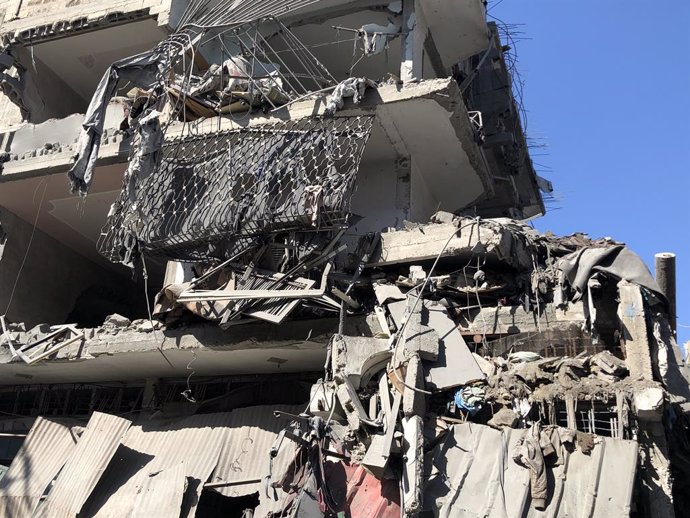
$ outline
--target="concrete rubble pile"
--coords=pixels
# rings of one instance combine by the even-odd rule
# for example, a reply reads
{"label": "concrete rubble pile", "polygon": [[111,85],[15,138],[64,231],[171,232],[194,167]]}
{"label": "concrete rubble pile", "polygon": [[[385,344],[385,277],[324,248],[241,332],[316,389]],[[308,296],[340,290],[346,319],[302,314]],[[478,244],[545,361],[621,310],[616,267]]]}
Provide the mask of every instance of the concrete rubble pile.
{"label": "concrete rubble pile", "polygon": [[[652,431],[669,419],[683,423],[682,404],[687,401],[688,385],[666,315],[664,296],[640,259],[621,244],[610,240],[594,241],[580,234],[561,238],[541,234],[516,221],[461,218],[442,213],[434,216],[435,223],[384,233],[367,243],[377,242],[363,269],[349,270],[355,281],[344,281],[339,267],[329,283],[331,297],[340,299],[344,316],[365,313],[379,324],[374,336],[332,335],[325,377],[313,386],[308,412],[302,415],[305,437],[329,438],[333,461],[343,455],[382,481],[397,480],[401,492],[386,502],[412,516],[427,510],[435,515],[490,515],[507,503],[484,499],[481,486],[498,483],[494,462],[513,473],[521,496],[499,494],[527,514],[531,508],[557,514],[576,509],[605,509],[619,516],[629,511],[635,483],[670,487],[671,475],[668,460],[656,464],[648,450],[675,448]],[[563,472],[572,457],[591,478],[610,463],[615,471],[628,467],[620,488],[612,489],[604,477],[594,481],[600,496],[583,503]],[[327,476],[317,470],[316,460],[293,486],[316,488],[322,511],[336,513],[339,509],[330,496]],[[475,465],[459,452],[457,473],[448,448],[469,440],[466,456],[478,456],[485,440],[505,445],[483,462],[484,477],[474,481]],[[314,495],[304,488],[290,506],[314,505]],[[603,460],[605,448],[620,449],[624,458]],[[298,457],[314,454],[304,439],[296,439],[301,448]],[[272,474],[273,488],[283,487],[284,474]],[[635,474],[638,452],[646,461]],[[321,451],[321,462],[330,455]],[[471,436],[481,434],[481,442]]]}
{"label": "concrete rubble pile", "polygon": [[[426,512],[438,516],[513,516],[533,512],[625,515],[635,492],[649,490],[649,506],[666,504],[673,477],[669,457],[652,455],[650,451],[688,451],[663,432],[669,422],[686,423],[682,408],[687,401],[687,383],[666,314],[664,296],[639,259],[620,243],[571,236],[564,238],[542,235],[517,221],[460,218],[438,213],[432,223],[365,237],[355,253],[347,254],[336,238],[320,243],[290,236],[297,254],[282,263],[267,244],[235,261],[213,266],[195,264],[191,281],[166,286],[159,295],[154,312],[167,329],[189,326],[203,318],[225,329],[259,319],[269,325],[290,325],[291,320],[339,315],[341,320],[365,318],[373,331],[365,337],[332,330],[325,376],[313,386],[305,412],[280,416],[292,424],[281,432],[269,455],[277,456],[289,447],[292,458],[260,476],[265,483],[254,516],[329,516],[344,512],[363,517],[376,504],[376,516],[416,516]],[[19,361],[32,365],[85,338],[85,331],[68,325],[26,330],[3,322],[3,343]],[[161,323],[143,320],[133,325],[115,315],[89,336],[161,329]],[[571,477],[576,463],[579,477],[594,477],[591,500],[581,500]],[[608,476],[617,476],[618,487],[611,487]],[[364,504],[351,495],[369,494]]]}
{"label": "concrete rubble pile", "polygon": [[[610,512],[617,516],[629,512],[633,501],[670,505],[666,492],[687,466],[674,455],[687,450],[681,436],[662,432],[673,422],[677,429],[688,425],[683,411],[688,399],[688,384],[667,315],[665,296],[640,259],[621,243],[576,234],[558,239],[514,220],[469,218],[437,212],[430,223],[363,237],[356,249],[348,253],[336,236],[320,247],[307,240],[293,248],[310,251],[280,269],[265,244],[256,253],[213,266],[201,263],[188,266],[195,276],[190,282],[167,285],[159,294],[155,313],[160,321],[135,321],[113,314],[100,329],[86,330],[68,326],[40,326],[31,330],[3,321],[3,341],[17,361],[34,364],[79,341],[87,355],[92,343],[110,336],[181,329],[209,320],[223,328],[258,320],[271,327],[331,313],[339,316],[340,324],[330,331],[324,377],[312,386],[308,405],[276,411],[267,465],[258,471],[264,487],[254,516],[329,516],[348,511],[351,516],[369,516],[362,509],[378,505],[375,516],[468,515],[518,516],[522,513]],[[582,502],[574,480],[593,476],[591,500]],[[368,322],[367,332],[358,334],[347,323],[358,319]],[[616,473],[616,487],[606,478],[607,469]]]}
{"label": "concrete rubble pile", "polygon": [[[363,237],[357,249],[349,254],[333,239],[282,272],[265,249],[234,262],[189,265],[195,276],[190,282],[168,285],[160,292],[155,312],[160,321],[131,321],[113,314],[99,330],[67,329],[60,339],[35,360],[26,353],[65,328],[25,330],[3,322],[5,343],[25,362],[39,361],[78,337],[88,343],[108,336],[181,329],[209,320],[226,329],[258,319],[268,326],[334,313],[341,323],[330,331],[324,377],[313,385],[307,406],[275,411],[274,443],[266,453],[267,465],[259,471],[263,486],[254,516],[329,516],[344,512],[352,516],[465,516],[515,516],[542,512],[626,515],[636,505],[670,506],[670,486],[684,474],[682,436],[663,431],[687,426],[688,381],[668,322],[665,297],[640,259],[622,244],[609,239],[595,241],[580,233],[558,239],[514,220],[469,218],[438,212],[430,223]],[[368,332],[359,335],[348,322],[359,319],[368,322]],[[590,484],[586,500],[579,493],[579,478]]]}

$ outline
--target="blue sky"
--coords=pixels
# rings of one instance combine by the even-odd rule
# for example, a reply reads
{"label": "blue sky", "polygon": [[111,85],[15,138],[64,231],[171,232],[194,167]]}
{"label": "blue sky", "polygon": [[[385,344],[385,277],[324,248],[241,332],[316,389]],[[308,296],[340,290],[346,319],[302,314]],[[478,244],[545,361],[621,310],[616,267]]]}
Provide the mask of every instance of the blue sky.
{"label": "blue sky", "polygon": [[556,196],[545,216],[534,221],[535,228],[560,234],[582,231],[593,237],[610,236],[629,245],[653,269],[655,253],[665,251],[677,253],[678,329],[680,344],[690,339],[690,117],[690,0],[490,0],[489,13],[507,24],[516,24],[518,68],[524,80],[524,103],[528,117],[527,135],[547,148],[533,150],[533,159],[541,174],[553,182]]}

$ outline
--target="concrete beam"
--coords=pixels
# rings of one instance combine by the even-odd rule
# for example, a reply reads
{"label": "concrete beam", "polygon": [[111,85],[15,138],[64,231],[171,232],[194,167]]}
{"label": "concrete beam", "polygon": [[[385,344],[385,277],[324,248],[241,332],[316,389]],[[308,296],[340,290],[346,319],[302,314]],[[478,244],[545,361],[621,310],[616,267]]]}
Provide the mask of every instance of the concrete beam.
{"label": "concrete beam", "polygon": [[415,228],[382,233],[380,248],[372,258],[371,265],[385,265],[403,263],[416,263],[421,261],[434,259],[439,255],[443,257],[456,257],[460,260],[465,260],[480,254],[489,261],[495,261],[520,270],[529,270],[532,266],[532,259],[527,242],[492,220],[475,221],[464,218],[455,223],[430,224]]}
{"label": "concrete beam", "polygon": [[402,425],[405,443],[404,454],[404,463],[402,482],[404,509],[407,516],[416,516],[422,509],[422,500],[424,480],[423,479],[424,472],[423,429],[423,417],[414,415],[410,417],[402,419]]}
{"label": "concrete beam", "polygon": [[413,387],[421,389],[425,389],[424,372],[419,355],[415,354],[410,359],[407,365],[405,380],[406,386],[403,395],[403,412],[405,416],[410,417],[415,415],[420,416],[424,416],[426,410],[425,395],[408,387]]}
{"label": "concrete beam", "polygon": [[[328,342],[338,328],[338,319],[327,318],[292,322],[279,326],[266,325],[262,322],[235,326],[229,331],[224,331],[211,324],[160,331],[137,330],[135,320],[132,327],[114,334],[93,330],[85,330],[87,337],[83,345],[68,346],[61,350],[54,359],[47,359],[32,366],[14,360],[6,348],[0,349],[0,378],[2,384],[71,383],[101,381],[186,377],[189,373],[186,367],[196,355],[193,366],[197,376],[220,376],[298,372],[322,372]],[[345,330],[350,335],[374,335],[380,331],[374,316],[348,318]]]}
{"label": "concrete beam", "polygon": [[424,23],[421,16],[421,11],[419,8],[420,0],[402,0],[403,10],[402,14],[403,18],[402,28],[403,36],[401,39],[401,55],[400,78],[405,83],[419,80],[423,78],[423,57],[424,43],[426,39],[426,32]]}
{"label": "concrete beam", "polygon": [[22,2],[22,0],[12,0],[12,5],[8,5],[4,21],[0,30],[0,34],[18,42],[36,44],[81,33],[119,25],[159,14],[168,12],[167,0],[126,0],[111,4],[107,2],[72,2],[52,0],[48,3]]}
{"label": "concrete beam", "polygon": [[487,334],[492,335],[527,333],[536,333],[551,328],[566,329],[573,325],[581,326],[586,319],[582,302],[568,303],[567,308],[560,308],[551,303],[543,306],[541,315],[534,311],[526,311],[523,306],[498,306],[464,310],[460,311],[458,318],[458,328],[463,335]]}

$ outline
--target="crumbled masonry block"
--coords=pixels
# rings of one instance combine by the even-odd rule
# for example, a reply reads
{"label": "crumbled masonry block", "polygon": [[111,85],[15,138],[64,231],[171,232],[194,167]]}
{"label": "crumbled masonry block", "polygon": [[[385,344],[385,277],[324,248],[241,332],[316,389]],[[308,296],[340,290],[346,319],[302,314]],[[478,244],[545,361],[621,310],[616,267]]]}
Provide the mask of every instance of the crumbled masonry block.
{"label": "crumbled masonry block", "polygon": [[498,429],[504,428],[511,428],[515,427],[520,417],[511,409],[506,407],[502,407],[498,412],[496,412],[493,416],[488,422],[488,425]]}
{"label": "crumbled masonry block", "polygon": [[368,421],[368,415],[362,405],[358,395],[355,389],[346,376],[339,373],[334,376],[334,380],[336,387],[336,393],[345,413],[350,429],[354,431],[359,429],[363,421]]}
{"label": "crumbled masonry block", "polygon": [[386,438],[385,434],[377,434],[371,436],[371,442],[361,463],[373,474],[378,478],[382,478],[384,474],[385,469],[390,453],[390,444],[388,444],[388,448],[386,448]]}
{"label": "crumbled masonry block", "polygon": [[415,297],[408,297],[407,303],[409,315],[407,324],[404,331],[406,355],[413,354],[419,354],[420,358],[424,360],[437,360],[439,353],[439,336],[437,331],[428,325],[429,314],[428,310],[424,305],[423,301],[417,301],[414,311],[409,307],[415,305]]}
{"label": "crumbled masonry block", "polygon": [[460,218],[449,212],[443,211],[437,211],[430,219],[431,223],[444,224],[452,224],[455,220]]}
{"label": "crumbled masonry block", "polygon": [[466,260],[475,255],[478,250],[486,254],[487,260],[499,262],[520,270],[529,270],[532,266],[532,257],[525,239],[512,232],[502,224],[502,220],[483,220],[478,223],[465,217],[457,222],[423,225],[416,228],[381,233],[380,249],[373,255],[371,265],[387,265],[403,263],[416,263],[441,257],[453,257],[459,260]]}
{"label": "crumbled masonry block", "polygon": [[123,329],[128,327],[131,325],[131,321],[127,318],[118,314],[112,314],[106,318],[104,322],[103,327],[108,328],[112,328]]}

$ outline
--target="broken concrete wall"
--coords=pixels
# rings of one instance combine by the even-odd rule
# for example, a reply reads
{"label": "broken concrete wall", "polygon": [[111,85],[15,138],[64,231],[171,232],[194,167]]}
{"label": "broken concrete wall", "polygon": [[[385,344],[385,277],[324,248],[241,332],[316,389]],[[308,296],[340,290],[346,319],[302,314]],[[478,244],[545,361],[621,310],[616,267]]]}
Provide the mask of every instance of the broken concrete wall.
{"label": "broken concrete wall", "polygon": [[[77,300],[87,289],[96,287],[100,294],[91,304],[102,304],[106,315],[113,311],[106,311],[109,304],[108,293],[115,299],[115,294],[121,293],[123,284],[116,275],[93,263],[7,210],[0,207],[0,217],[7,239],[0,268],[0,313],[4,313],[12,296],[12,302],[7,313],[8,320],[32,326],[41,323],[65,323]],[[129,294],[129,286],[124,291]]]}
{"label": "broken concrete wall", "polygon": [[10,100],[7,96],[0,92],[0,131],[2,131],[22,124],[23,120],[20,108]]}
{"label": "broken concrete wall", "polygon": [[14,50],[15,58],[25,66],[26,70],[22,75],[22,82],[24,86],[22,98],[25,106],[29,113],[29,122],[40,123],[52,118],[62,118],[74,113],[84,112],[88,102],[75,92],[63,79],[44,63],[33,55],[30,48],[19,47]]}
{"label": "broken concrete wall", "polygon": [[2,31],[14,33],[19,37],[39,37],[55,31],[59,32],[71,29],[82,30],[88,26],[84,22],[91,21],[110,16],[112,21],[117,20],[117,16],[142,11],[152,15],[162,14],[166,24],[172,6],[181,2],[177,0],[119,0],[115,1],[99,0],[15,0],[6,2]]}

